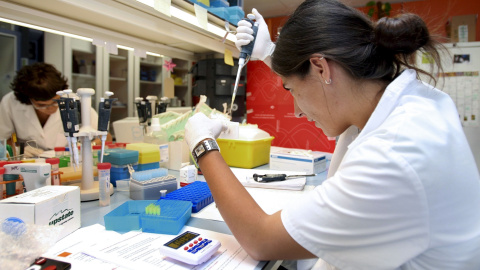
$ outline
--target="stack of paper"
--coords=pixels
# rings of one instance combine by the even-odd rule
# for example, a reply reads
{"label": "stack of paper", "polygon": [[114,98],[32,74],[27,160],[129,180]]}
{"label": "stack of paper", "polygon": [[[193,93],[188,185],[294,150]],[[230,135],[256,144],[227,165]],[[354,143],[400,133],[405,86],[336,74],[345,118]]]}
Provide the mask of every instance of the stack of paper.
{"label": "stack of paper", "polygon": [[88,269],[109,270],[163,269],[178,270],[184,270],[189,269],[194,270],[237,269],[253,270],[263,267],[265,263],[253,260],[243,249],[233,236],[193,227],[185,226],[179,234],[187,230],[199,233],[221,242],[222,246],[207,262],[196,266],[183,263],[170,258],[160,252],[159,247],[176,236],[171,235],[148,233],[144,233],[140,231],[132,231],[122,234],[112,231],[107,231],[100,223],[80,229],[61,240],[42,256],[54,259],[72,263],[72,270]]}
{"label": "stack of paper", "polygon": [[306,173],[304,172],[281,171],[271,170],[242,169],[236,168],[232,168],[232,171],[236,176],[241,183],[246,187],[267,188],[274,189],[297,190],[303,190],[306,183],[306,177],[296,178],[286,180],[282,181],[266,182],[256,182],[253,178],[253,174],[257,174],[261,175],[266,174],[275,174],[298,175],[302,175]]}

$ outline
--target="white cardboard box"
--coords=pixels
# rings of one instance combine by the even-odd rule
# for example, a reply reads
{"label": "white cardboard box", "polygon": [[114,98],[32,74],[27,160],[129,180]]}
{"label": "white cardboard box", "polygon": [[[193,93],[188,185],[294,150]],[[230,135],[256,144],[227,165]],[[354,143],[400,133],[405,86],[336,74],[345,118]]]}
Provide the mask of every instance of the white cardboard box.
{"label": "white cardboard box", "polygon": [[0,201],[0,221],[10,217],[16,217],[21,219],[28,224],[38,224],[43,225],[58,226],[62,225],[64,228],[60,234],[60,239],[66,236],[81,227],[80,204],[80,188],[76,186],[46,186],[18,195]]}
{"label": "white cardboard box", "polygon": [[193,165],[187,165],[189,166],[182,167],[180,170],[180,178],[179,183],[181,187],[192,183],[198,180],[198,169]]}
{"label": "white cardboard box", "polygon": [[326,170],[326,155],[322,153],[311,152],[310,155],[293,154],[283,148],[282,151],[274,152],[270,153],[270,170],[299,171],[304,172],[308,174],[320,173]]}

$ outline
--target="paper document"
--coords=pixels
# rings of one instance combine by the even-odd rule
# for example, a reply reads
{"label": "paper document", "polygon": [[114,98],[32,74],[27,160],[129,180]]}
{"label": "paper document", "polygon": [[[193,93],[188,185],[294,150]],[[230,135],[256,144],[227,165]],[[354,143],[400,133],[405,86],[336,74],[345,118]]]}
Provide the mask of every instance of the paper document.
{"label": "paper document", "polygon": [[283,181],[265,182],[257,182],[252,179],[253,174],[276,174],[297,175],[301,175],[306,173],[304,172],[280,171],[274,170],[265,170],[247,169],[231,168],[232,171],[243,186],[248,187],[265,188],[274,189],[297,190],[302,190],[307,182],[305,177],[289,179]]}
{"label": "paper document", "polygon": [[123,234],[112,231],[107,231],[102,225],[96,224],[76,231],[60,241],[43,256],[72,263],[72,270],[83,269],[108,270],[145,269],[153,270],[158,269],[182,270],[189,269],[199,270],[204,269],[235,269],[244,270],[255,269],[260,262],[252,259],[247,254],[233,236],[206,230],[185,226],[179,234],[187,230],[199,233],[212,239],[220,240],[221,246],[208,262],[195,266],[189,265],[167,257],[159,252],[159,247],[176,236],[161,234],[145,233],[138,231],[133,231]]}
{"label": "paper document", "polygon": [[[276,212],[281,210],[294,200],[297,200],[315,188],[314,186],[308,185],[301,191],[285,190],[270,189],[250,188],[246,188],[247,190],[260,207],[268,214],[272,214]],[[214,202],[207,206],[197,213],[192,213],[192,217],[207,219],[213,220],[224,221]]]}
{"label": "paper document", "polygon": [[101,270],[121,270],[126,269],[119,266],[119,265],[98,259],[83,252],[83,251],[103,242],[106,242],[121,236],[119,233],[112,231],[106,231],[104,226],[98,224],[79,229],[59,241],[44,254],[42,256],[57,260],[68,262],[72,264],[71,270],[96,269]]}

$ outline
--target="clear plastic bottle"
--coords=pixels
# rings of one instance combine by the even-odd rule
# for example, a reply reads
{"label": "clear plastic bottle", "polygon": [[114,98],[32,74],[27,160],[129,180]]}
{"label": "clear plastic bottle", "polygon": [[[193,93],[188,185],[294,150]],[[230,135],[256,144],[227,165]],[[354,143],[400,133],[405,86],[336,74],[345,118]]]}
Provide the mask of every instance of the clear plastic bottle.
{"label": "clear plastic bottle", "polygon": [[103,163],[98,163],[97,166],[98,171],[99,187],[99,206],[106,206],[110,205],[110,174],[111,164],[107,162]]}
{"label": "clear plastic bottle", "polygon": [[151,132],[144,136],[144,142],[146,143],[155,144],[159,146],[160,154],[160,166],[164,168],[166,167],[169,159],[169,158],[168,135],[166,131],[161,129],[160,125],[159,120],[158,118],[152,118],[152,120],[150,128]]}

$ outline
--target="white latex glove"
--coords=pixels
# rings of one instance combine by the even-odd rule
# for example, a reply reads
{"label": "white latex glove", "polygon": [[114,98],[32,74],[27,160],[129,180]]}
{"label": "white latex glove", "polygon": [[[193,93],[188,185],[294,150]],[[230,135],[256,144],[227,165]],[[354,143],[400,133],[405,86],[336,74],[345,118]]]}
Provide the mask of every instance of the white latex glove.
{"label": "white latex glove", "polygon": [[39,157],[44,151],[41,149],[37,148],[27,145],[24,149],[24,157],[29,158],[35,157]]}
{"label": "white latex glove", "polygon": [[223,121],[219,119],[212,119],[208,118],[205,114],[201,113],[197,113],[188,119],[185,128],[185,139],[188,145],[191,153],[195,147],[202,141],[206,139],[217,139],[221,132],[227,129],[226,121]]}
{"label": "white latex glove", "polygon": [[[255,19],[259,24],[255,42],[251,57],[253,59],[259,59],[263,61],[272,54],[275,48],[275,44],[271,40],[269,31],[266,23],[262,15],[253,7],[252,12],[255,16]],[[235,44],[238,50],[241,51],[241,47],[250,43],[253,39],[253,35],[252,24],[245,20],[240,20],[238,23],[237,32],[236,36],[237,40]]]}

